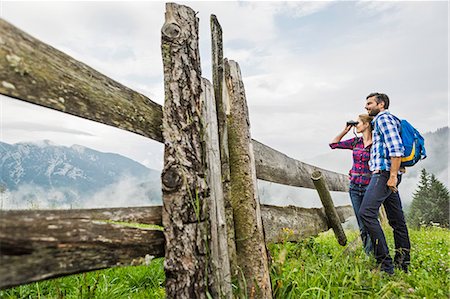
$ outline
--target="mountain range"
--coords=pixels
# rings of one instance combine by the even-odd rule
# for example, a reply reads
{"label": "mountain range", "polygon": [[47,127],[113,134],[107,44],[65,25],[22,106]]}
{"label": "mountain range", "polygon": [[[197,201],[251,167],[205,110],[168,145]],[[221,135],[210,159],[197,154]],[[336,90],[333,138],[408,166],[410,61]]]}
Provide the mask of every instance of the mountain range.
{"label": "mountain range", "polygon": [[[41,142],[9,144],[0,142],[0,161],[1,173],[0,184],[4,190],[2,198],[2,208],[22,208],[33,207],[37,208],[64,207],[76,207],[80,208],[102,206],[106,203],[115,204],[138,205],[148,205],[152,203],[161,203],[160,171],[150,169],[135,161],[118,154],[101,152],[79,145],[68,147],[56,145],[46,140]],[[131,198],[122,198],[125,194]]]}

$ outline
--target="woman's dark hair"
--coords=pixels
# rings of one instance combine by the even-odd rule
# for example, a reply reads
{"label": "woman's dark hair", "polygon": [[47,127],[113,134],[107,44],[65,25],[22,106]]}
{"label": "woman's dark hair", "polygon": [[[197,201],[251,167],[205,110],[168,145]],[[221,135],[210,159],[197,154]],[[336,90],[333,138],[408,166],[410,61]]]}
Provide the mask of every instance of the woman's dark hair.
{"label": "woman's dark hair", "polygon": [[380,93],[370,93],[366,98],[366,100],[371,97],[376,97],[376,102],[379,103],[384,102],[384,109],[388,109],[389,107],[390,102],[389,98],[386,94]]}

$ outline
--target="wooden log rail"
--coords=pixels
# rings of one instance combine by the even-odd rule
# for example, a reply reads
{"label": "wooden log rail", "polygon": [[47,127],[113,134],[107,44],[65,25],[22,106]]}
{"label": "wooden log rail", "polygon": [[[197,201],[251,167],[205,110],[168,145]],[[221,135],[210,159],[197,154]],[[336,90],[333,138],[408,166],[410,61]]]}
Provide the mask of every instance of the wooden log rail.
{"label": "wooden log rail", "polygon": [[[159,142],[163,142],[161,125],[162,121],[162,107],[141,94],[126,87],[52,47],[36,39],[0,18],[0,94],[95,121],[129,131],[152,139]],[[291,158],[253,139],[257,178],[272,182],[306,188],[314,188],[310,176],[315,169],[320,170],[327,181],[330,191],[348,191],[348,180],[347,176],[315,167]]]}
{"label": "wooden log rail", "polygon": [[[147,255],[158,257],[164,256],[164,239],[162,231],[149,227],[140,227],[126,223],[140,223],[162,226],[162,206],[150,207],[74,210],[40,210],[0,211],[0,289],[6,288],[51,278],[122,265],[141,264]],[[293,207],[280,207],[260,205],[267,243],[279,242],[285,240],[296,241],[330,229],[325,213],[323,209],[309,209]],[[354,213],[351,206],[336,207],[342,223]],[[286,229],[292,232],[286,236]]]}
{"label": "wooden log rail", "polygon": [[48,45],[43,43],[8,23],[0,18],[0,93],[18,99],[119,128],[148,137],[160,142],[163,140],[161,131],[162,107],[144,96],[107,77],[84,64]]}
{"label": "wooden log rail", "polygon": [[123,222],[140,223],[162,226],[161,207],[143,207],[137,208],[99,209],[87,210],[38,210],[4,211],[0,212],[0,288],[6,288],[44,279],[122,265],[137,263],[147,255],[158,257],[164,256],[164,237],[162,231],[154,228],[131,227],[120,223]]}

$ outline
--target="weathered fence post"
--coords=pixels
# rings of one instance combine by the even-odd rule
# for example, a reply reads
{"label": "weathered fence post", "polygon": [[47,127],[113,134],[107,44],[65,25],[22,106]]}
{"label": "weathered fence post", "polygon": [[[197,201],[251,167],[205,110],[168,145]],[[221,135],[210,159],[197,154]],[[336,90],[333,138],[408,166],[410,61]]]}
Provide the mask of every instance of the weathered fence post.
{"label": "weathered fence post", "polygon": [[208,167],[208,171],[207,175],[210,188],[210,202],[209,209],[211,233],[211,263],[213,273],[212,277],[215,293],[213,293],[213,298],[232,298],[232,294],[230,264],[228,249],[228,240],[224,198],[222,182],[219,140],[217,121],[216,106],[213,87],[209,81],[203,78],[202,81],[202,95],[204,106],[204,122],[206,125],[205,135],[206,155]]}
{"label": "weathered fence post", "polygon": [[347,244],[347,239],[344,231],[342,227],[340,219],[332,200],[330,193],[320,171],[314,171],[311,175],[311,179],[312,179],[321,200],[327,217],[330,225],[334,232],[339,244],[343,246]]}
{"label": "weathered fence post", "polygon": [[166,250],[164,266],[166,275],[166,297],[171,298],[206,298],[209,286],[207,266],[208,254],[208,246],[207,199],[209,190],[206,183],[204,142],[203,138],[204,124],[202,119],[203,105],[201,101],[201,73],[198,43],[198,20],[193,10],[188,7],[167,2],[166,6],[165,23],[162,28],[162,52],[164,71],[165,102],[163,111],[164,167],[162,173],[163,205],[162,221],[166,240]]}
{"label": "weathered fence post", "polygon": [[234,214],[237,258],[238,264],[243,275],[238,275],[241,290],[246,293],[247,298],[272,298],[271,285],[268,266],[268,259],[261,216],[257,187],[255,164],[250,134],[248,109],[240,69],[236,62],[226,60],[224,64],[225,68],[225,79],[230,100],[230,112],[228,116],[228,141],[230,157],[231,199]]}
{"label": "weathered fence post", "polygon": [[236,251],[233,212],[229,195],[230,195],[230,167],[229,162],[228,139],[227,121],[226,110],[229,105],[228,100],[226,89],[223,88],[224,84],[224,69],[223,52],[222,29],[215,15],[211,15],[211,21],[212,75],[216,105],[218,128],[221,166],[222,180],[228,238],[228,250],[232,275],[237,275],[237,270]]}

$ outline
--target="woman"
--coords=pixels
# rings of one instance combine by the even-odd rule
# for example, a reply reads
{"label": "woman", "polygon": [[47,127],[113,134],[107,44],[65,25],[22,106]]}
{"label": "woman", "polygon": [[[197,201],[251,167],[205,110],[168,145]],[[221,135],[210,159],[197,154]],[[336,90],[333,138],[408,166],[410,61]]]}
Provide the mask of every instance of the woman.
{"label": "woman", "polygon": [[[371,122],[373,118],[367,114],[359,115],[357,124],[347,124],[344,130],[331,141],[330,146],[333,149],[349,149],[353,151],[353,164],[352,168],[349,172],[350,183],[349,192],[353,207],[358,223],[365,252],[370,255],[373,251],[373,247],[368,232],[359,216],[359,211],[364,195],[366,189],[370,181],[371,175],[368,164],[370,157],[370,150],[372,143],[372,131]],[[344,141],[340,140],[348,133],[352,126],[355,126],[356,132],[362,134],[359,138],[358,136]]]}

